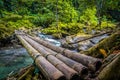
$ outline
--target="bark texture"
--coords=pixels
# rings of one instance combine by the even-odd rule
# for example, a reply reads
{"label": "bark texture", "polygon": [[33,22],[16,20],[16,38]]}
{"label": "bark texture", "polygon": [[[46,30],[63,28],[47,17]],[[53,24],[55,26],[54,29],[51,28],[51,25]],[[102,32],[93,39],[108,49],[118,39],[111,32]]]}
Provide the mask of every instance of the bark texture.
{"label": "bark texture", "polygon": [[118,56],[117,54],[117,57],[109,64],[102,70],[98,76],[98,79],[101,80],[120,80],[120,52]]}

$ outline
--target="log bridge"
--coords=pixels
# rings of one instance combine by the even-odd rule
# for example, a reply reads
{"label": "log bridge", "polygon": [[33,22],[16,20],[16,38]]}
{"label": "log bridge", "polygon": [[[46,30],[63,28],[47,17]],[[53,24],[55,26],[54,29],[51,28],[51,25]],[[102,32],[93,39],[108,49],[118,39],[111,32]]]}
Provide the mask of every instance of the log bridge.
{"label": "log bridge", "polygon": [[27,34],[21,31],[15,31],[15,33],[17,37],[25,48],[26,48],[30,56],[32,57],[35,62],[35,63],[46,78],[48,80],[80,80],[80,78],[82,78],[88,75],[88,72],[91,71],[95,72],[96,71],[101,67],[102,63],[103,62],[99,59],[89,56],[72,51],[61,47],[56,46],[44,40],[39,38],[40,37],[34,37]]}

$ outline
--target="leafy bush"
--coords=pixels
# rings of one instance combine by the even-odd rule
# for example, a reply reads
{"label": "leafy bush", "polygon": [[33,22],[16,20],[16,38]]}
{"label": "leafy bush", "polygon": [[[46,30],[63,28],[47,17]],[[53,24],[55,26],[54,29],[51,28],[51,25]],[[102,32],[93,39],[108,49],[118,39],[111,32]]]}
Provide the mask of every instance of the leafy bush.
{"label": "leafy bush", "polygon": [[30,14],[30,11],[25,7],[21,7],[17,12],[18,14],[22,16]]}
{"label": "leafy bush", "polygon": [[52,13],[46,13],[48,14],[40,15],[40,14],[32,20],[33,23],[38,26],[47,27],[51,24],[53,24],[51,23],[55,21],[54,18],[54,14]]}
{"label": "leafy bush", "polygon": [[109,21],[103,21],[101,25],[101,28],[104,29],[111,28],[111,29],[115,28],[115,24],[113,22]]}
{"label": "leafy bush", "polygon": [[[34,24],[30,22],[29,18],[31,17],[26,17],[28,18],[24,17],[26,18],[22,18],[22,16],[18,15],[13,15],[15,14],[8,13],[8,15],[1,19],[0,22],[0,39],[4,38],[11,35],[13,33],[14,33],[15,28],[16,29],[20,29],[18,28],[25,27],[23,28],[28,29],[34,27]],[[7,16],[10,15],[12,16]],[[6,12],[5,14],[7,14]]]}
{"label": "leafy bush", "polygon": [[2,39],[6,37],[11,35],[13,33],[14,29],[8,26],[8,27],[3,24],[0,24],[0,39]]}
{"label": "leafy bush", "polygon": [[61,34],[61,36],[65,36],[64,37],[68,35],[79,33],[82,29],[82,28],[84,25],[85,24],[75,23],[65,23],[59,22],[58,25],[58,27],[56,23],[52,24],[51,27],[46,28],[42,30],[42,32],[48,34],[52,34],[56,36],[57,34]]}
{"label": "leafy bush", "polygon": [[[110,27],[114,28],[114,26],[115,26],[113,22],[108,20],[108,18],[112,18],[111,13],[112,15],[115,8],[115,12],[116,14],[116,10],[117,10],[119,14],[119,7],[117,7],[119,4],[119,0],[117,1],[111,1],[113,0],[108,1],[104,1],[101,12],[101,17],[103,16],[101,27],[96,27],[98,24],[98,19],[96,15],[98,11],[97,12],[98,7],[95,3],[97,2],[94,0],[89,1],[87,0],[58,0],[58,5],[56,4],[56,0],[1,0],[0,3],[0,15],[1,19],[0,24],[0,33],[4,33],[2,34],[0,34],[0,36],[2,35],[6,36],[15,30],[13,29],[26,28],[30,28],[42,26],[44,28],[45,28],[42,32],[49,34],[51,34],[57,37],[58,36],[64,36],[74,34],[81,32],[83,32],[82,28],[85,27],[87,28],[87,31],[91,31],[93,28],[96,29],[102,29]],[[110,11],[111,12],[105,13],[108,11]],[[115,18],[117,16],[114,14]],[[58,22],[58,25],[55,23]],[[10,29],[10,31],[8,30],[6,29]],[[97,3],[99,2],[98,0]],[[104,5],[105,4],[107,5]],[[111,5],[113,6],[110,6]],[[104,8],[106,9],[103,9]],[[111,11],[112,10],[112,13]],[[107,15],[108,14],[110,15]]]}
{"label": "leafy bush", "polygon": [[1,19],[6,22],[8,21],[11,21],[16,22],[17,20],[21,20],[22,18],[22,16],[13,14],[10,14]]}
{"label": "leafy bush", "polygon": [[85,25],[94,26],[94,28],[97,24],[97,17],[95,16],[96,14],[96,8],[95,7],[93,8],[88,8],[84,11],[82,16],[80,16],[80,20],[82,24],[83,22]]}
{"label": "leafy bush", "polygon": [[58,12],[59,20],[62,22],[68,23],[73,22],[77,22],[78,18],[78,16],[77,11],[73,8],[75,7],[73,7],[66,1],[61,2],[63,1],[59,1],[58,5],[59,3],[58,8]]}

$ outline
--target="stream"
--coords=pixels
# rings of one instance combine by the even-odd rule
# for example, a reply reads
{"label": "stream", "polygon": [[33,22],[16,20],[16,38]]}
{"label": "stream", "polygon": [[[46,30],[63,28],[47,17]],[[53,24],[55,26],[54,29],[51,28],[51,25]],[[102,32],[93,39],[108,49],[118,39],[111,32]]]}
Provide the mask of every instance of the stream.
{"label": "stream", "polygon": [[7,49],[7,48],[3,50],[0,50],[0,80],[6,77],[18,72],[20,69],[21,68],[25,67],[33,63],[33,60],[32,59],[27,52],[25,48],[16,48],[18,49],[14,48],[11,48]]}
{"label": "stream", "polygon": [[[13,48],[7,48],[7,47],[4,49],[0,49],[0,80],[2,79],[2,80],[8,76],[10,76],[16,73],[22,68],[32,64],[33,62],[32,58],[30,56],[26,50],[26,49],[22,47],[21,48],[17,48],[11,47]],[[58,41],[51,38],[53,37],[49,35],[39,34],[38,34],[39,37],[50,42],[51,43],[57,46],[59,46],[62,44]]]}
{"label": "stream", "polygon": [[[18,72],[21,68],[25,67],[32,64],[33,62],[32,58],[30,56],[26,50],[26,49],[22,47],[20,48],[15,48],[14,47],[10,48],[0,49],[0,80],[4,78],[6,78],[6,77]],[[75,47],[79,48],[77,47],[79,47],[80,50],[86,50],[91,47],[98,43],[99,41],[109,36],[107,35],[101,35],[103,36],[96,37],[89,40],[88,40],[78,43],[80,45]],[[61,44],[60,40],[58,40],[52,39],[54,38],[50,35],[47,35],[39,33],[40,34],[36,35],[43,39],[48,41],[53,44],[57,46],[61,46]],[[77,39],[75,36],[74,40],[72,39],[74,41],[78,40]]]}

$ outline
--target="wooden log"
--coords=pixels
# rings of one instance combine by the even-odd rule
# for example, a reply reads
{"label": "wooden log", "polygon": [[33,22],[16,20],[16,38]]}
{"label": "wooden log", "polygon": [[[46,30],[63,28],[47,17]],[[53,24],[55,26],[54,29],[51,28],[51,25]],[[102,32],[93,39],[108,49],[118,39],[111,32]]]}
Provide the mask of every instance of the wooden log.
{"label": "wooden log", "polygon": [[28,43],[29,41],[29,45],[30,44],[42,54],[46,59],[50,62],[58,69],[62,72],[63,72],[63,73],[66,77],[68,80],[78,80],[79,78],[78,73],[76,71],[69,67],[61,61],[54,56],[50,53],[46,51],[46,50],[39,46],[41,45],[38,43],[26,36],[24,36],[24,38]]}
{"label": "wooden log", "polygon": [[99,72],[102,72],[100,71],[104,69],[102,68],[104,68],[109,64],[117,57],[118,57],[119,54],[110,54],[108,57],[103,60],[103,65],[102,66],[99,70]]}
{"label": "wooden log", "polygon": [[102,65],[102,61],[99,59],[92,57],[82,54],[69,50],[61,47],[56,46],[52,44],[37,37],[28,36],[30,37],[30,38],[45,46],[53,50],[66,56],[67,57],[72,59],[80,63],[81,63],[86,66],[91,70],[93,71],[97,71],[101,66]]}
{"label": "wooden log", "polygon": [[[109,37],[105,39],[96,45],[92,47],[85,52],[82,53],[86,53],[88,55],[95,57],[102,57],[100,56],[105,57],[101,54],[100,49],[104,49],[106,53],[109,53],[110,53],[112,49],[116,46],[120,45],[120,30],[118,31],[117,32],[113,34]],[[108,54],[108,55],[109,55],[110,54]]]}
{"label": "wooden log", "polygon": [[50,63],[42,56],[41,55],[38,51],[37,51],[29,44],[19,35],[17,35],[17,36],[27,50],[32,57],[35,61],[36,65],[37,65],[44,75],[44,77],[45,75],[47,79],[50,80],[64,80],[65,78],[64,74],[56,68]]}
{"label": "wooden log", "polygon": [[61,54],[54,51],[42,45],[39,46],[45,49],[45,50],[49,52],[56,57],[62,61],[70,67],[77,71],[79,73],[80,77],[86,76],[88,74],[88,70],[87,67],[86,67],[80,63],[77,62],[62,55]]}
{"label": "wooden log", "polygon": [[108,31],[106,32],[105,32],[98,34],[92,36],[78,41],[69,43],[67,44],[74,44],[84,41],[88,40],[92,38],[100,36],[106,34],[114,32],[112,31]]}
{"label": "wooden log", "polygon": [[77,62],[73,60],[63,56],[64,55],[58,54],[55,56],[62,61],[75,70],[79,73],[80,77],[82,77],[88,75],[88,71],[87,67],[86,67],[80,63]]}
{"label": "wooden log", "polygon": [[119,80],[120,78],[120,52],[118,56],[117,54],[117,57],[109,64],[102,70],[98,76],[98,79],[101,80]]}

